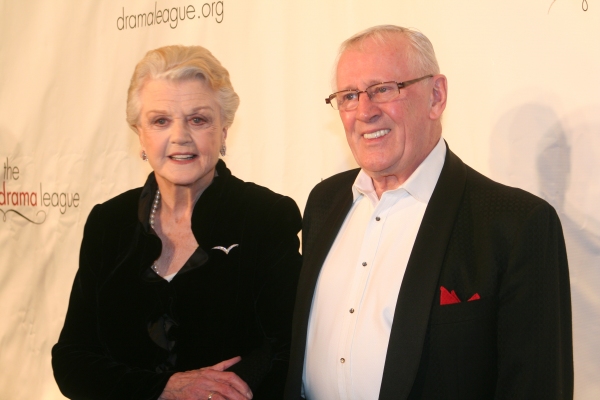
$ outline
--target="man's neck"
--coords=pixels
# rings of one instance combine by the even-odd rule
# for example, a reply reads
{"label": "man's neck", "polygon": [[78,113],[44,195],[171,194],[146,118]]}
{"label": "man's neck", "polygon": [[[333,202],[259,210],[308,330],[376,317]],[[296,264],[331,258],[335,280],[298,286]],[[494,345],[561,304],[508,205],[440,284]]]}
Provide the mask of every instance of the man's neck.
{"label": "man's neck", "polygon": [[407,178],[402,179],[399,175],[391,175],[371,177],[373,184],[374,188],[378,198],[381,199],[382,194],[387,191],[396,189],[405,182]]}
{"label": "man's neck", "polygon": [[384,192],[396,189],[406,182],[429,155],[440,141],[441,133],[432,144],[427,152],[423,154],[421,158],[417,159],[397,172],[368,173],[372,180],[374,188],[378,198],[380,199]]}

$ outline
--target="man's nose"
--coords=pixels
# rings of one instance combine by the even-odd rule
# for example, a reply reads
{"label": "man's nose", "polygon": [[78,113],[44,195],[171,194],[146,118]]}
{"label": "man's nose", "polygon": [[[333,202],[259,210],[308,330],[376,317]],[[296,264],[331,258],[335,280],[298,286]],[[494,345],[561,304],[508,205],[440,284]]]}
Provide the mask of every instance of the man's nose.
{"label": "man's nose", "polygon": [[377,104],[372,102],[370,97],[366,91],[360,91],[358,95],[357,118],[362,121],[369,122],[376,118],[380,115],[381,111]]}

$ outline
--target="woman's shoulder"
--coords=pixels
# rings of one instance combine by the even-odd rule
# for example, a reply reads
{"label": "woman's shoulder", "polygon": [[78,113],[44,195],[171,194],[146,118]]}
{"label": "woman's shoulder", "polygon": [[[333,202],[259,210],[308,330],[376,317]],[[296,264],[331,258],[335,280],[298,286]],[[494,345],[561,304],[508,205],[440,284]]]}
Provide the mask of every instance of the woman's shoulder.
{"label": "woman's shoulder", "polygon": [[257,204],[268,207],[280,203],[290,203],[296,204],[292,199],[282,194],[276,192],[264,186],[251,182],[247,182],[233,175],[222,159],[216,164],[216,168],[220,181],[216,181],[215,187],[211,190],[212,196],[220,202],[224,201],[226,198],[233,199],[239,199],[243,198],[243,202],[247,205],[255,205]]}
{"label": "woman's shoulder", "polygon": [[292,198],[252,182],[245,182],[232,176],[229,185],[228,195],[223,198],[224,202],[217,207],[220,212],[226,212],[239,222],[239,226],[243,226],[253,231],[257,237],[264,241],[266,236],[281,239],[295,237],[301,228],[301,214],[296,202]]}
{"label": "woman's shoulder", "polygon": [[280,204],[284,205],[288,205],[292,204],[297,207],[297,206],[294,200],[287,196],[276,192],[264,186],[251,182],[246,182],[234,176],[230,176],[230,185],[231,195],[244,197],[243,198],[245,202],[269,208]]}
{"label": "woman's shoulder", "polygon": [[100,203],[104,206],[109,207],[121,207],[132,204],[137,205],[143,188],[141,187],[128,190],[109,199],[102,203]]}
{"label": "woman's shoulder", "polygon": [[101,219],[104,223],[119,224],[125,224],[137,221],[138,217],[138,208],[142,189],[141,187],[126,191],[102,203],[97,204],[93,209],[90,215],[90,219]]}

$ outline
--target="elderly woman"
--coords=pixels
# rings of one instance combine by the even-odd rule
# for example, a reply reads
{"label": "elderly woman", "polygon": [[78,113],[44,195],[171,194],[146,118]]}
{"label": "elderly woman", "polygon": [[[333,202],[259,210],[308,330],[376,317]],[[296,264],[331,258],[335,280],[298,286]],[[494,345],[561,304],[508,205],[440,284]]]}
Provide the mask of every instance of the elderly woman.
{"label": "elderly woman", "polygon": [[246,183],[233,176],[219,156],[225,156],[227,134],[240,100],[230,84],[228,72],[210,52],[201,47],[169,46],[150,51],[136,67],[128,93],[127,121],[139,136],[142,157],[154,169],[143,187],[131,190],[93,208],[86,223],[80,255],[80,265],[74,281],[65,323],[58,342],[52,350],[52,363],[56,380],[63,394],[72,399],[281,399],[287,367],[292,308],[301,260],[297,234],[301,226],[300,213],[294,201],[253,183]]}

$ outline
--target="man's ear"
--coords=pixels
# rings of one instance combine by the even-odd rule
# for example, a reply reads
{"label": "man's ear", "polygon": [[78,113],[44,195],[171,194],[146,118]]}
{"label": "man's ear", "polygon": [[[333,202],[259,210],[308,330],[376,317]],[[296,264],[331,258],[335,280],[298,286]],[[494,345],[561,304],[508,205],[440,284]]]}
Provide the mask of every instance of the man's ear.
{"label": "man's ear", "polygon": [[433,77],[433,86],[431,94],[430,118],[434,120],[440,119],[444,110],[445,110],[447,97],[447,80],[444,75],[438,74]]}

